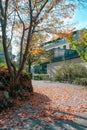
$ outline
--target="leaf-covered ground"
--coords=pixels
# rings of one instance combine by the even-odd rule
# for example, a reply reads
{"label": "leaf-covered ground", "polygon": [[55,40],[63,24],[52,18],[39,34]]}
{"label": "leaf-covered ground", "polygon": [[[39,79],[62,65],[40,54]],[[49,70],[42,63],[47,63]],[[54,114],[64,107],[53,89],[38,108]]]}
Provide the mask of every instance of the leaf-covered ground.
{"label": "leaf-covered ground", "polygon": [[30,100],[26,102],[27,101],[19,101],[15,100],[15,103],[18,104],[18,107],[14,107],[11,111],[11,109],[7,110],[3,110],[3,111],[0,115],[0,130],[87,130],[87,89],[86,89],[83,87],[65,84],[61,84],[57,82],[55,83],[56,82],[37,81],[33,81],[34,89],[34,94],[29,94],[30,98]]}

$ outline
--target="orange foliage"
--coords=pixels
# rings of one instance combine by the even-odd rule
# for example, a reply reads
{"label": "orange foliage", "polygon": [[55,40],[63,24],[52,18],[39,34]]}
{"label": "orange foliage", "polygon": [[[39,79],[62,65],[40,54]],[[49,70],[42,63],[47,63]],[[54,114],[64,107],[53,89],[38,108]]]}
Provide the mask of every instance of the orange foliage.
{"label": "orange foliage", "polygon": [[[10,127],[15,127],[15,126],[19,127],[22,123],[23,125],[23,119],[28,119],[26,120],[33,119],[40,119],[42,123],[45,122],[54,122],[56,120],[66,120],[71,121],[75,119],[76,118],[75,114],[79,113],[83,113],[85,110],[85,109],[87,106],[86,99],[87,101],[87,91],[84,89],[76,89],[72,88],[72,89],[66,86],[64,86],[61,90],[61,86],[58,87],[57,85],[56,87],[48,86],[38,87],[34,86],[34,90],[35,92],[33,94],[29,95],[30,100],[27,103],[24,99],[24,101],[17,100],[17,99],[13,101],[17,104],[11,111],[11,109],[7,110],[3,110],[1,115],[0,116],[0,127],[2,127],[7,124],[5,123],[8,122],[11,120],[13,120]],[[16,121],[16,123],[14,123],[14,117],[12,113],[14,113],[22,119],[22,120],[19,121]],[[18,105],[23,106],[24,107],[20,110],[22,111],[17,111],[18,107]],[[34,129],[38,128],[38,125],[35,125]],[[76,104],[76,102],[78,98],[78,102]],[[71,103],[72,101],[72,105],[70,105]],[[10,115],[7,113],[11,113]],[[85,100],[84,101],[84,102],[81,101]]]}

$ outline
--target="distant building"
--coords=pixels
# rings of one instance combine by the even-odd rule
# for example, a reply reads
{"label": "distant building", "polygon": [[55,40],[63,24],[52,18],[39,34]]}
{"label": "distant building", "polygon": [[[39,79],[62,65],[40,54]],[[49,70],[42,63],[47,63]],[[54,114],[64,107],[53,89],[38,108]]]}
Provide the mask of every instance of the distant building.
{"label": "distant building", "polygon": [[[85,62],[84,62],[80,59],[79,55],[76,50],[72,50],[69,43],[67,42],[65,38],[59,38],[59,39],[47,42],[43,47],[47,50],[46,51],[52,50],[53,52],[53,58],[50,62],[42,63],[38,64],[42,67],[38,67],[42,69],[40,72],[43,73],[48,73],[52,78],[55,72],[55,68],[56,68],[62,65],[63,64],[68,62],[69,63],[77,63],[84,64],[85,66]],[[73,32],[73,37],[76,39],[78,35],[78,32],[76,31]],[[35,68],[35,73],[39,71],[36,71],[37,67],[35,67],[36,69]]]}

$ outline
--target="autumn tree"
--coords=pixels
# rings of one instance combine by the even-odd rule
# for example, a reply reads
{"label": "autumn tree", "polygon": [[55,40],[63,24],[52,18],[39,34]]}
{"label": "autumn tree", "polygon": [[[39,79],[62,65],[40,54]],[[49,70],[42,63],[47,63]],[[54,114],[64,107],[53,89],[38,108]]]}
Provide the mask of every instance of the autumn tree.
{"label": "autumn tree", "polygon": [[[30,43],[30,45],[28,49],[27,61],[28,67],[28,72],[31,73],[31,65],[38,62],[39,61],[42,54],[45,50],[44,48],[40,46],[39,42],[41,39],[41,35],[40,35],[36,33],[34,35],[33,33],[32,39]],[[43,39],[43,38],[42,37],[42,39]]]}
{"label": "autumn tree", "polygon": [[[32,37],[32,38],[28,52],[27,58],[28,72],[31,73],[31,66],[38,63],[43,62],[48,62],[52,60],[53,55],[52,51],[46,51],[46,50],[43,45],[45,44],[43,42],[45,41],[46,37],[41,34],[35,33],[34,33]],[[42,43],[44,44],[41,44]]]}
{"label": "autumn tree", "polygon": [[[56,0],[22,0],[22,3],[21,0],[0,0],[0,18],[2,33],[2,42],[5,56],[6,62],[10,76],[10,91],[12,96],[17,86],[20,86],[20,76],[24,67],[27,58],[28,52],[32,38],[33,34],[37,32],[43,32],[45,35],[50,32],[51,34],[56,33],[61,29],[59,28],[64,29],[63,22],[64,24],[63,18],[71,18],[71,17],[73,14],[75,5],[74,5],[72,1]],[[17,70],[16,67],[9,54],[8,50],[13,49],[13,46],[15,46],[15,43],[18,47],[18,48],[15,53],[17,53],[17,52],[19,48],[20,53],[19,54],[20,59],[19,60],[18,66]],[[25,50],[23,47],[25,44]],[[26,41],[25,39],[26,36]],[[33,87],[32,90],[33,92]]]}
{"label": "autumn tree", "polygon": [[77,33],[77,35],[74,39],[72,34],[71,37],[70,36],[69,41],[71,45],[72,49],[77,50],[77,51],[81,57],[84,61],[87,61],[87,29],[82,29],[81,31],[80,29]]}

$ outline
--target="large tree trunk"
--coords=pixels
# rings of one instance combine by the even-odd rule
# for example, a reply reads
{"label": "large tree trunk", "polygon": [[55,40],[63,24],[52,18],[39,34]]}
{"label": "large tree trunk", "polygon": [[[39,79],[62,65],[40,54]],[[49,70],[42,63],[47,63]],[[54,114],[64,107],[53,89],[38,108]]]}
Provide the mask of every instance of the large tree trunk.
{"label": "large tree trunk", "polygon": [[30,78],[30,91],[32,94],[33,90],[32,80]]}
{"label": "large tree trunk", "polygon": [[23,89],[28,89],[26,90],[32,93],[33,91],[32,81],[30,75],[29,76],[23,73],[21,73],[21,74],[18,78],[16,75],[12,75],[14,76],[10,78],[10,94],[13,98],[16,94],[16,92],[17,94],[20,89],[21,93]]}
{"label": "large tree trunk", "polygon": [[13,96],[14,94],[15,83],[15,79],[13,77],[11,78],[10,79],[10,95]]}
{"label": "large tree trunk", "polygon": [[16,74],[15,76],[14,73],[12,77],[10,77],[10,95],[13,96],[14,96],[14,95],[16,92],[18,88],[19,86],[20,88],[20,78],[16,78]]}
{"label": "large tree trunk", "polygon": [[31,73],[31,66],[28,62],[28,72]]}
{"label": "large tree trunk", "polygon": [[29,57],[28,62],[28,71],[30,75],[31,72],[31,62]]}
{"label": "large tree trunk", "polygon": [[31,90],[29,91],[33,92],[32,79],[31,66],[31,62],[29,57],[28,62],[28,72],[30,76],[30,80],[29,83]]}
{"label": "large tree trunk", "polygon": [[[8,48],[7,45],[8,47],[7,36],[7,30],[6,32],[7,24],[7,19],[8,21],[7,12],[9,0],[5,0],[5,6],[3,6],[3,2],[0,0],[0,10],[2,18],[1,16],[0,21],[1,21],[2,37],[2,42],[5,56],[6,62],[10,76],[11,80],[10,78],[10,92],[12,96],[14,92],[15,91],[17,90],[15,90],[18,85],[20,85],[20,77],[25,64],[28,52],[28,49],[30,44],[32,29],[32,12],[31,5],[31,1],[29,0],[30,14],[30,25],[28,31],[27,41],[25,51],[22,59],[22,52],[20,54],[21,56],[20,65],[18,69],[18,71],[16,71],[16,66],[14,65],[13,64],[9,56]],[[24,30],[25,32],[24,28],[24,24],[22,20],[20,19],[22,24],[23,24],[23,32],[21,42],[21,46],[22,46],[23,41],[24,37]],[[31,92],[33,91],[32,83],[30,80],[31,87],[31,89],[32,87]],[[21,47],[21,52],[22,50],[22,48],[23,47]],[[20,18],[20,16],[18,17]]]}

